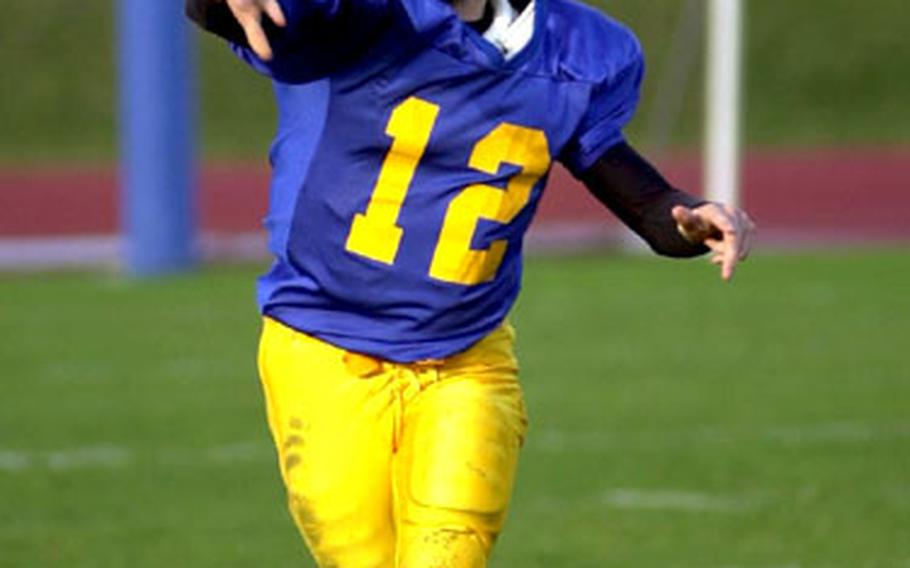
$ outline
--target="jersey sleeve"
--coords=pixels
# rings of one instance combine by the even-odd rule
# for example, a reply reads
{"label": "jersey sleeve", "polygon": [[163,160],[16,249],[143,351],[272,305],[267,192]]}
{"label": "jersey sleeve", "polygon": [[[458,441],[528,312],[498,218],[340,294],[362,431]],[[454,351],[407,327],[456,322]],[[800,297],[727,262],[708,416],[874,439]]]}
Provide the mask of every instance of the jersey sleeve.
{"label": "jersey sleeve", "polygon": [[268,61],[261,59],[246,44],[232,43],[232,49],[239,58],[258,72],[279,81],[289,83],[302,83],[324,77],[334,69],[354,59],[363,53],[369,43],[381,33],[390,15],[389,0],[279,0],[288,24],[280,29],[265,18],[263,24],[273,50],[274,57]]}
{"label": "jersey sleeve", "polygon": [[608,149],[624,140],[623,129],[632,118],[638,106],[645,65],[641,47],[636,38],[630,34],[613,69],[609,70],[605,77],[593,86],[587,109],[576,132],[560,158],[567,167],[577,176],[586,170]]}

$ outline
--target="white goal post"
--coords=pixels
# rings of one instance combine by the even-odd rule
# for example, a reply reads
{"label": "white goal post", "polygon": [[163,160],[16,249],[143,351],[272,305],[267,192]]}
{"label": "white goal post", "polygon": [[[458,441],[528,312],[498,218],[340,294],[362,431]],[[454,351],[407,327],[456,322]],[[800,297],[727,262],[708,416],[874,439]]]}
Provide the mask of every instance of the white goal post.
{"label": "white goal post", "polygon": [[738,205],[741,201],[740,178],[740,155],[743,35],[743,12],[745,0],[708,0],[708,37],[707,54],[704,159],[705,195],[709,200]]}

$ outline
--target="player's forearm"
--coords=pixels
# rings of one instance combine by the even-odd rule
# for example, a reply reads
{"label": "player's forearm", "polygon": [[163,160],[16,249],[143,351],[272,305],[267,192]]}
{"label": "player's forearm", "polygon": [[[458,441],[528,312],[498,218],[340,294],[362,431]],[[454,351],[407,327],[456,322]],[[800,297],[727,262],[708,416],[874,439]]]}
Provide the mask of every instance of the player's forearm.
{"label": "player's forearm", "polygon": [[681,205],[693,208],[703,205],[705,201],[671,186],[655,168],[627,144],[621,143],[609,149],[587,170],[581,175],[581,179],[592,194],[649,244],[654,251],[661,255],[681,258],[697,256],[708,252],[708,248],[701,244],[694,244],[681,235],[671,213],[674,206]]}

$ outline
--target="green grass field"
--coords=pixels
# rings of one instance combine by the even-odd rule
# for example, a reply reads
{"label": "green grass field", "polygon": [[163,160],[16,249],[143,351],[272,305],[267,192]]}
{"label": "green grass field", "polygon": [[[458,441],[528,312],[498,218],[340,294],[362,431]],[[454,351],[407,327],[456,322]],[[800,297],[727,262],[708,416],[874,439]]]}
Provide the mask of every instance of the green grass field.
{"label": "green grass field", "polygon": [[[683,568],[910,567],[910,298],[910,256],[904,251],[763,256],[744,266],[735,285],[722,285],[709,265],[612,256],[531,260],[516,314],[525,385],[533,422],[509,526],[497,549],[492,566],[528,568],[677,567]],[[262,414],[253,360],[258,324],[252,301],[252,267],[210,269],[197,276],[138,282],[97,274],[0,276],[0,545],[0,565],[21,567],[300,566],[304,552],[286,514]]]}

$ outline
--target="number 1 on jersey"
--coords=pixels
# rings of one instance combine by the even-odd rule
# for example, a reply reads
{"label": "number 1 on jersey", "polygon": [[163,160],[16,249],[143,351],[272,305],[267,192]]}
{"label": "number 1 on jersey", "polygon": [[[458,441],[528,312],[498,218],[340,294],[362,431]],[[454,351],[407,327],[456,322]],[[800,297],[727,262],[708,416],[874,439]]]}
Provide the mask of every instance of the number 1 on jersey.
{"label": "number 1 on jersey", "polygon": [[427,146],[439,112],[439,106],[412,96],[395,108],[386,127],[386,133],[394,140],[385,158],[365,213],[356,213],[346,244],[346,250],[385,264],[393,265],[403,234],[403,228],[397,225],[398,217],[415,172]]}
{"label": "number 1 on jersey", "polygon": [[[468,165],[471,169],[495,176],[503,164],[510,164],[521,169],[508,180],[505,188],[484,184],[473,184],[463,189],[449,204],[429,268],[429,276],[440,281],[469,286],[493,280],[503,260],[508,244],[507,240],[493,240],[485,249],[473,249],[472,242],[479,222],[484,219],[503,224],[511,223],[530,201],[532,189],[549,168],[550,158],[547,138],[543,131],[502,122],[474,145]],[[365,212],[355,214],[346,243],[346,250],[364,257],[390,265],[394,264],[404,232],[397,222],[410,185],[428,144],[440,111],[439,105],[411,96],[394,109],[385,129],[393,142],[385,157]]]}

